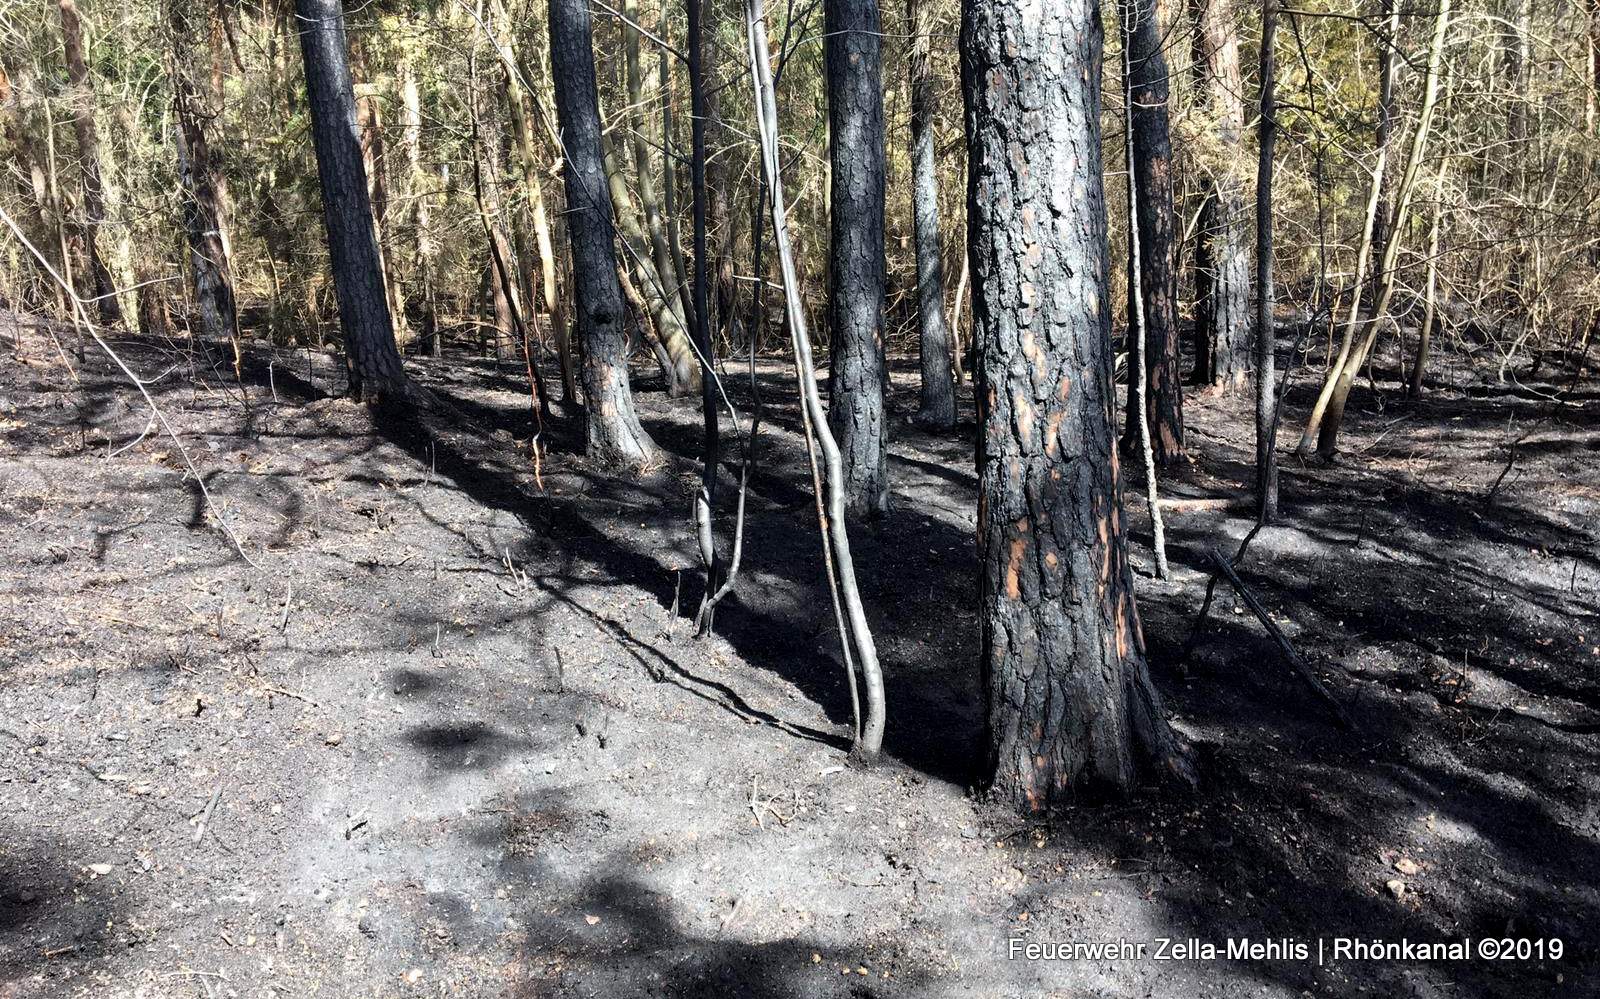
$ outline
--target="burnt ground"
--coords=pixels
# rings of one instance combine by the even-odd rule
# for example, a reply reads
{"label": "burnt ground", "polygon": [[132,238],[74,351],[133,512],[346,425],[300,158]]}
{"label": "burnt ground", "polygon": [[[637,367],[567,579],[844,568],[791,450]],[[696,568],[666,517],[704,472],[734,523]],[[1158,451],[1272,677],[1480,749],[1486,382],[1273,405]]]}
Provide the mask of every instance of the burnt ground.
{"label": "burnt ground", "polygon": [[[327,396],[338,358],[309,352],[253,355],[242,387],[220,359],[174,343],[121,342],[174,421],[253,568],[216,528],[170,439],[151,433],[137,397],[94,354],[71,375],[45,333],[0,323],[0,424],[0,996],[1200,996],[1507,996],[1600,994],[1600,551],[1599,397],[1590,381],[1553,406],[1563,380],[1506,386],[1456,360],[1418,404],[1359,388],[1341,462],[1331,467],[1284,460],[1284,522],[1258,535],[1241,571],[1302,654],[1360,723],[1347,733],[1282,665],[1258,623],[1225,591],[1192,657],[1182,651],[1206,584],[1203,554],[1248,532],[1249,400],[1190,397],[1192,464],[1165,482],[1172,581],[1149,576],[1148,517],[1134,482],[1127,489],[1151,667],[1176,723],[1197,746],[1204,785],[1027,821],[987,808],[970,793],[979,753],[970,399],[957,432],[935,436],[913,427],[915,368],[896,365],[892,516],[852,537],[889,684],[887,761],[870,771],[846,767],[847,708],[785,365],[761,364],[766,415],[742,578],[705,640],[673,608],[693,608],[699,589],[686,525],[693,461],[679,460],[639,483],[620,481],[576,456],[578,424],[558,417],[537,476],[528,457],[529,415],[517,369],[469,359],[411,362],[414,374],[462,418],[417,426]],[[1246,938],[1563,938],[1561,961],[1007,960],[1008,942]],[[684,460],[697,451],[697,414],[644,375],[638,397],[651,434]],[[1289,443],[1311,388],[1292,392]]]}

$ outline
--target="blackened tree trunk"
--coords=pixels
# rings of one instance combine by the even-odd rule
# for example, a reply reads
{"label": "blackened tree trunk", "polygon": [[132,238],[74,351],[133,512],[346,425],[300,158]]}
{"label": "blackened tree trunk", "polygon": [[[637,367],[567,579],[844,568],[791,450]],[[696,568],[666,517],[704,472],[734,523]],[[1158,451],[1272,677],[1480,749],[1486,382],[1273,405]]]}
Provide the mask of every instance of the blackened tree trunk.
{"label": "blackened tree trunk", "polygon": [[943,307],[944,292],[935,154],[935,98],[931,67],[931,32],[928,0],[907,0],[907,19],[912,33],[910,67],[913,204],[921,378],[921,402],[917,420],[927,426],[940,429],[952,427],[956,418],[955,389],[950,357],[950,333]]}
{"label": "blackened tree trunk", "polygon": [[829,422],[843,454],[845,489],[849,514],[859,517],[878,517],[888,508],[887,425],[883,395],[887,374],[881,325],[885,291],[884,224],[885,164],[878,0],[828,0],[825,9],[825,69],[828,91],[831,180],[830,203],[830,294],[828,307],[832,351],[829,381]]}
{"label": "blackened tree trunk", "polygon": [[966,0],[961,39],[969,153],[968,210],[980,434],[978,454],[982,658],[990,776],[994,793],[1030,811],[1044,810],[1089,790],[1128,791],[1148,768],[1188,775],[1187,755],[1166,720],[1148,673],[1129,566],[1116,451],[1099,113],[1103,33],[1095,0]]}
{"label": "blackened tree trunk", "polygon": [[350,395],[369,401],[404,401],[411,392],[395,341],[377,244],[358,128],[342,8],[339,0],[295,0],[328,243],[345,347]]}
{"label": "blackened tree trunk", "polygon": [[1256,242],[1257,291],[1254,348],[1255,369],[1256,495],[1258,523],[1268,524],[1278,517],[1278,482],[1275,441],[1278,422],[1275,401],[1275,353],[1272,195],[1276,133],[1275,35],[1279,0],[1262,0],[1263,31],[1259,59],[1260,102],[1256,210],[1257,231]]}
{"label": "blackened tree trunk", "polygon": [[194,86],[190,42],[196,34],[189,16],[192,7],[188,0],[173,0],[168,7],[172,31],[174,106],[178,126],[176,140],[180,182],[184,193],[184,213],[190,251],[194,293],[204,336],[232,341],[238,337],[236,305],[232,279],[223,189],[202,122],[206,118],[215,120],[220,115],[198,107],[198,89]]}
{"label": "blackened tree trunk", "polygon": [[693,338],[701,367],[702,385],[702,481],[695,508],[697,537],[706,571],[706,595],[714,593],[719,585],[720,560],[715,547],[713,520],[717,499],[717,473],[720,460],[720,434],[717,385],[711,331],[706,182],[706,81],[704,75],[704,34],[702,20],[702,0],[687,0],[688,66],[691,101],[691,208],[693,249],[692,308]]}
{"label": "blackened tree trunk", "polygon": [[1236,19],[1231,0],[1190,0],[1194,62],[1200,105],[1208,117],[1217,145],[1201,211],[1195,261],[1196,307],[1196,383],[1228,392],[1243,385],[1247,374],[1250,269],[1243,228],[1244,202],[1238,164],[1244,114]]}
{"label": "blackened tree trunk", "polygon": [[582,376],[586,401],[587,455],[635,471],[658,462],[658,450],[637,419],[629,386],[624,304],[618,276],[611,203],[605,172],[592,44],[591,18],[586,0],[549,0],[549,36],[556,107],[565,159],[564,177],[569,235],[572,248],[578,332],[583,348]]}
{"label": "blackened tree trunk", "polygon": [[122,316],[115,292],[115,284],[99,249],[101,230],[105,223],[105,198],[95,117],[96,101],[83,46],[81,23],[74,0],[60,0],[59,7],[64,53],[69,82],[75,92],[73,103],[73,123],[79,149],[79,162],[83,186],[84,240],[101,322],[108,325],[121,322]]}
{"label": "blackened tree trunk", "polygon": [[[1146,338],[1146,385],[1138,386],[1130,373],[1125,439],[1127,448],[1138,446],[1137,406],[1147,404],[1155,463],[1164,468],[1183,455],[1180,343],[1178,337],[1175,260],[1176,238],[1168,113],[1169,84],[1167,63],[1162,51],[1163,38],[1154,0],[1119,0],[1119,16],[1123,18],[1129,43],[1128,62],[1132,94],[1133,160],[1130,174],[1137,191],[1140,256],[1139,264]],[[1130,320],[1130,336],[1138,335]]]}

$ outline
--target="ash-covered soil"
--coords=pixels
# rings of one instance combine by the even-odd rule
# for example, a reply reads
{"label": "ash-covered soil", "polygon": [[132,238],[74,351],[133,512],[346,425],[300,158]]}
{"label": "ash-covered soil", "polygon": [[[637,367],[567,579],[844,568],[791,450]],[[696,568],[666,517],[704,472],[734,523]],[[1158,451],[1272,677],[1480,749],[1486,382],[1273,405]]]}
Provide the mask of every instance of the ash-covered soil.
{"label": "ash-covered soil", "polygon": [[[937,436],[914,427],[916,370],[896,363],[892,515],[852,537],[889,684],[887,759],[873,770],[846,765],[848,714],[792,389],[780,357],[760,364],[765,414],[740,581],[703,640],[688,621],[701,586],[687,523],[699,413],[641,374],[638,397],[647,428],[677,458],[648,479],[624,482],[582,460],[577,420],[553,419],[538,467],[519,368],[459,357],[409,362],[416,378],[450,406],[416,424],[330,397],[340,361],[321,352],[255,352],[240,385],[222,355],[180,343],[118,342],[174,424],[247,563],[207,509],[177,450],[102,356],[69,367],[46,331],[0,318],[0,997],[696,996],[1447,997],[1600,994],[1600,552],[1600,392],[1556,368],[1517,385],[1456,360],[1418,403],[1358,388],[1339,464],[1283,463],[1284,522],[1256,537],[1239,572],[1358,724],[1348,732],[1281,662],[1263,629],[1224,585],[1193,654],[1184,656],[1214,544],[1230,554],[1249,529],[1250,400],[1195,396],[1186,401],[1193,463],[1164,484],[1173,579],[1150,577],[1148,517],[1136,482],[1126,488],[1151,667],[1176,723],[1197,744],[1204,786],[1027,821],[989,808],[970,793],[980,759],[970,390],[957,431]],[[1009,960],[1010,943],[1337,938],[1436,940],[1561,937],[1561,961]],[[729,389],[743,411],[750,392],[730,366]],[[1290,397],[1297,419],[1312,387],[1302,377]]]}

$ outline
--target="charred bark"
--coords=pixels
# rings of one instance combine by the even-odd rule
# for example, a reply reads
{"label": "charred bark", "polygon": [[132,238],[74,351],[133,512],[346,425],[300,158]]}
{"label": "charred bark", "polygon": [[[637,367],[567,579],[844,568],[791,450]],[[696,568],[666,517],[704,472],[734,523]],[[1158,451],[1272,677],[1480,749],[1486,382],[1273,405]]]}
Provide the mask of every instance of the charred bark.
{"label": "charred bark", "polygon": [[610,462],[630,470],[640,470],[659,461],[658,449],[639,423],[629,388],[624,305],[618,276],[612,210],[604,165],[593,53],[591,18],[586,0],[549,0],[549,27],[552,73],[561,140],[564,151],[568,229],[572,248],[578,334],[583,348],[582,375],[586,406],[586,453],[591,459]]}
{"label": "charred bark", "polygon": [[1129,173],[1137,191],[1140,268],[1147,357],[1145,385],[1138,385],[1130,376],[1124,441],[1130,449],[1138,444],[1137,406],[1146,404],[1156,465],[1165,468],[1182,456],[1184,450],[1181,387],[1181,363],[1178,334],[1175,267],[1176,227],[1173,203],[1172,159],[1168,115],[1169,81],[1156,0],[1119,0],[1119,14],[1126,26],[1124,34],[1129,40],[1128,63],[1133,105],[1131,110],[1133,158]]}
{"label": "charred bark", "polygon": [[1028,811],[1042,811],[1090,791],[1128,792],[1147,768],[1189,774],[1185,751],[1168,724],[1148,673],[1129,565],[1116,450],[1100,132],[1102,28],[1094,0],[1044,0],[1043,9],[1013,0],[966,0],[961,39],[969,153],[968,210],[980,434],[978,457],[982,667],[992,792]]}
{"label": "charred bark", "polygon": [[394,337],[360,143],[342,8],[340,0],[296,0],[296,9],[328,243],[345,349],[350,395],[370,401],[405,399],[411,393]]}
{"label": "charred bark", "polygon": [[881,79],[881,43],[877,0],[829,0],[825,5],[825,67],[828,89],[831,180],[830,203],[830,288],[828,310],[832,352],[829,377],[829,422],[843,454],[845,491],[850,516],[871,518],[888,511],[887,425],[884,396],[887,373],[882,332],[886,269],[884,251],[885,142]]}
{"label": "charred bark", "polygon": [[1190,0],[1195,73],[1200,105],[1213,124],[1216,147],[1206,184],[1195,254],[1196,383],[1227,391],[1243,386],[1248,368],[1249,289],[1250,269],[1244,234],[1244,201],[1238,166],[1244,114],[1236,21],[1231,0]]}
{"label": "charred bark", "polygon": [[1256,193],[1256,245],[1257,288],[1254,345],[1255,367],[1255,429],[1256,451],[1255,491],[1258,523],[1268,524],[1278,517],[1278,481],[1275,440],[1278,423],[1274,395],[1276,358],[1274,306],[1272,191],[1274,175],[1274,153],[1277,129],[1276,112],[1275,37],[1279,0],[1262,0],[1263,31],[1259,60],[1260,99],[1258,133],[1258,159]]}

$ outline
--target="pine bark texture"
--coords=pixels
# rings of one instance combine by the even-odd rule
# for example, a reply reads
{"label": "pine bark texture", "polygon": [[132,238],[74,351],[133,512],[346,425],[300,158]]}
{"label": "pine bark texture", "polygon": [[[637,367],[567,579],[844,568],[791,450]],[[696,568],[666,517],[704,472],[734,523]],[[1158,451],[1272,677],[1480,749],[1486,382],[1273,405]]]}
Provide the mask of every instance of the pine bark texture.
{"label": "pine bark texture", "polygon": [[604,165],[593,52],[591,19],[586,0],[549,0],[549,34],[556,109],[565,156],[564,177],[569,235],[572,249],[578,333],[583,347],[582,377],[586,403],[586,454],[593,460],[609,462],[634,471],[658,463],[658,450],[637,419],[629,385],[623,299],[617,268],[611,200]]}
{"label": "pine bark texture", "polygon": [[1099,117],[1103,31],[1095,0],[966,0],[961,39],[969,153],[968,210],[980,436],[978,448],[981,653],[992,792],[1028,811],[1042,811],[1086,791],[1127,791],[1150,762],[1184,770],[1182,748],[1167,723],[1148,674],[1128,559],[1117,455]]}
{"label": "pine bark texture", "polygon": [[1119,0],[1119,14],[1130,28],[1128,61],[1134,105],[1130,118],[1133,124],[1133,160],[1131,176],[1137,190],[1141,285],[1144,309],[1147,365],[1145,386],[1135,385],[1130,374],[1125,435],[1132,446],[1137,440],[1137,405],[1147,404],[1154,459],[1163,469],[1181,457],[1184,449],[1175,269],[1176,227],[1173,200],[1172,158],[1168,117],[1169,82],[1162,29],[1155,0]]}
{"label": "pine bark texture", "polygon": [[1194,62],[1200,107],[1213,124],[1216,144],[1201,211],[1195,262],[1196,306],[1196,382],[1229,391],[1243,386],[1248,370],[1248,352],[1250,267],[1244,232],[1244,196],[1239,170],[1241,134],[1245,123],[1236,18],[1231,0],[1190,0]]}
{"label": "pine bark texture", "polygon": [[832,353],[829,378],[829,422],[843,454],[847,509],[853,517],[875,517],[887,511],[889,499],[887,456],[888,431],[884,401],[887,373],[882,332],[886,269],[884,251],[885,142],[881,79],[881,38],[877,0],[828,0],[825,9],[825,70],[828,86],[831,182],[830,201],[830,291],[828,309]]}
{"label": "pine bark texture", "polygon": [[304,61],[307,92],[330,257],[345,346],[350,395],[370,401],[404,398],[410,391],[394,338],[363,161],[342,9],[339,0],[296,0],[296,12]]}
{"label": "pine bark texture", "polygon": [[943,308],[944,289],[935,150],[935,96],[931,65],[931,20],[928,0],[908,0],[907,20],[911,27],[910,67],[913,209],[921,379],[921,396],[918,422],[940,430],[953,426],[956,416],[954,376],[951,368],[950,331]]}
{"label": "pine bark texture", "polygon": [[89,75],[82,37],[82,25],[74,0],[60,0],[59,7],[65,61],[69,82],[74,92],[72,112],[74,132],[77,139],[83,194],[84,239],[100,320],[108,326],[121,322],[122,316],[115,292],[115,283],[100,251],[102,230],[106,222],[106,204],[95,118],[96,96]]}

